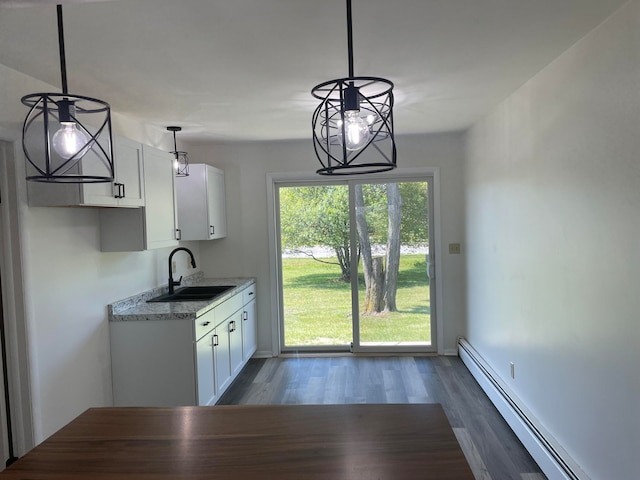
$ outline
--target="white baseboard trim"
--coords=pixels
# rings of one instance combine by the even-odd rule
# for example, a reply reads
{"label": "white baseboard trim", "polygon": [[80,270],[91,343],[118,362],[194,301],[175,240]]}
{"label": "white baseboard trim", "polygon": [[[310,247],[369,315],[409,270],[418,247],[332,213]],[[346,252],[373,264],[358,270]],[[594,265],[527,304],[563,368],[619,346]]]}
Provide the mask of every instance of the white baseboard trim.
{"label": "white baseboard trim", "polygon": [[447,356],[458,356],[458,350],[456,349],[445,349],[444,351],[444,355]]}
{"label": "white baseboard trim", "polygon": [[263,351],[258,350],[253,354],[252,358],[270,358],[274,357],[273,353],[269,350],[261,350]]}
{"label": "white baseboard trim", "polygon": [[458,342],[459,355],[463,362],[519,439],[537,463],[549,480],[590,480],[577,464],[540,423],[513,392],[506,386],[499,376],[495,373],[478,353],[464,338],[460,338]]}

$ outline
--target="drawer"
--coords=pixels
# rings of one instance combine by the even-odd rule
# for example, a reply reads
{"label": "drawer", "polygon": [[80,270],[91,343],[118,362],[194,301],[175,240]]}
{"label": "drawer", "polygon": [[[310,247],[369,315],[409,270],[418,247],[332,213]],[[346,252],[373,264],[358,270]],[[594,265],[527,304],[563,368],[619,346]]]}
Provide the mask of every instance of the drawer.
{"label": "drawer", "polygon": [[195,340],[197,341],[215,328],[216,324],[213,309],[205,314],[195,319]]}
{"label": "drawer", "polygon": [[227,300],[216,306],[213,310],[215,317],[215,323],[219,324],[231,316],[237,311],[241,309],[243,305],[242,300],[242,294],[238,293]]}
{"label": "drawer", "polygon": [[243,298],[243,305],[245,305],[251,301],[256,298],[256,285],[257,284],[253,283],[242,292]]}

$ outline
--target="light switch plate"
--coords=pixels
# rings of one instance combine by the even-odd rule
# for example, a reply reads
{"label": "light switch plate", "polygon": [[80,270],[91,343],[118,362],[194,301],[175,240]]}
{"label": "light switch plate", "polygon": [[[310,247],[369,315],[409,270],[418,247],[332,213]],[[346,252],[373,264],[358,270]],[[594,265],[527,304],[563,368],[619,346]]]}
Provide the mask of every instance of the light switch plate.
{"label": "light switch plate", "polygon": [[461,252],[461,247],[459,243],[450,243],[449,246],[449,254],[460,254]]}

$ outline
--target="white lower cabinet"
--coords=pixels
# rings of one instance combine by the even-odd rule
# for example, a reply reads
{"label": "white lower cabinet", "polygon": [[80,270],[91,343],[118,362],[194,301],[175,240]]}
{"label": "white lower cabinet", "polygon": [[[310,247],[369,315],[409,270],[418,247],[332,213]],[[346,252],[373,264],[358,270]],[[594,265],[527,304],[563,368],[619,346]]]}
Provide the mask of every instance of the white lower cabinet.
{"label": "white lower cabinet", "polygon": [[[113,394],[115,406],[157,406],[214,405],[240,372],[250,357],[247,353],[255,348],[255,329],[245,332],[247,322],[244,318],[247,306],[244,302],[249,289],[255,293],[255,283],[193,321],[181,319],[110,322]],[[248,339],[252,339],[250,344],[244,344]]]}
{"label": "white lower cabinet", "polygon": [[244,303],[242,316],[243,356],[243,361],[248,361],[257,349],[257,326],[256,303],[256,284],[254,283],[243,291],[243,303]]}
{"label": "white lower cabinet", "polygon": [[214,337],[215,341],[214,346],[215,380],[216,393],[219,395],[231,384],[232,380],[230,353],[230,344],[229,321],[225,321],[224,323],[216,328]]}
{"label": "white lower cabinet", "polygon": [[231,374],[234,378],[239,373],[244,365],[242,328],[243,324],[242,318],[243,316],[243,312],[239,310],[229,322],[228,326],[230,363]]}
{"label": "white lower cabinet", "polygon": [[212,405],[216,401],[214,350],[214,333],[212,330],[196,342],[196,359],[197,381],[197,391],[198,405]]}

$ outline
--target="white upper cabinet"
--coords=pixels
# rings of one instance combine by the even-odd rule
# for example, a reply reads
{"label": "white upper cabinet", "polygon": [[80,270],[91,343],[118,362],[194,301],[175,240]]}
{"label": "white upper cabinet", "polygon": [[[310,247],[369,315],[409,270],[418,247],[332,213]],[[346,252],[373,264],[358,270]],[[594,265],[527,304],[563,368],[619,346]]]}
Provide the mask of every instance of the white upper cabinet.
{"label": "white upper cabinet", "polygon": [[175,190],[175,172],[173,164],[174,160],[172,154],[144,145],[145,189],[146,194],[145,219],[146,243],[147,249],[177,246],[180,237],[177,231],[178,225]]}
{"label": "white upper cabinet", "polygon": [[177,246],[179,237],[177,229],[175,186],[174,184],[175,174],[173,167],[173,157],[170,153],[143,145],[142,154],[144,166],[144,177],[145,207],[137,209],[101,209],[100,217],[101,251],[136,251]]}
{"label": "white upper cabinet", "polygon": [[217,168],[204,164],[189,164],[189,177],[176,177],[176,185],[179,228],[182,240],[208,240],[226,237],[226,208],[224,178],[224,172]]}
{"label": "white upper cabinet", "polygon": [[[119,207],[140,207],[145,205],[143,153],[142,155],[142,144],[123,137],[114,136],[114,152],[115,178],[114,182],[74,184],[52,184],[33,182],[27,182],[29,206],[86,206]],[[83,168],[83,173],[88,175],[102,173],[103,171],[91,172],[91,163],[87,163]]]}

